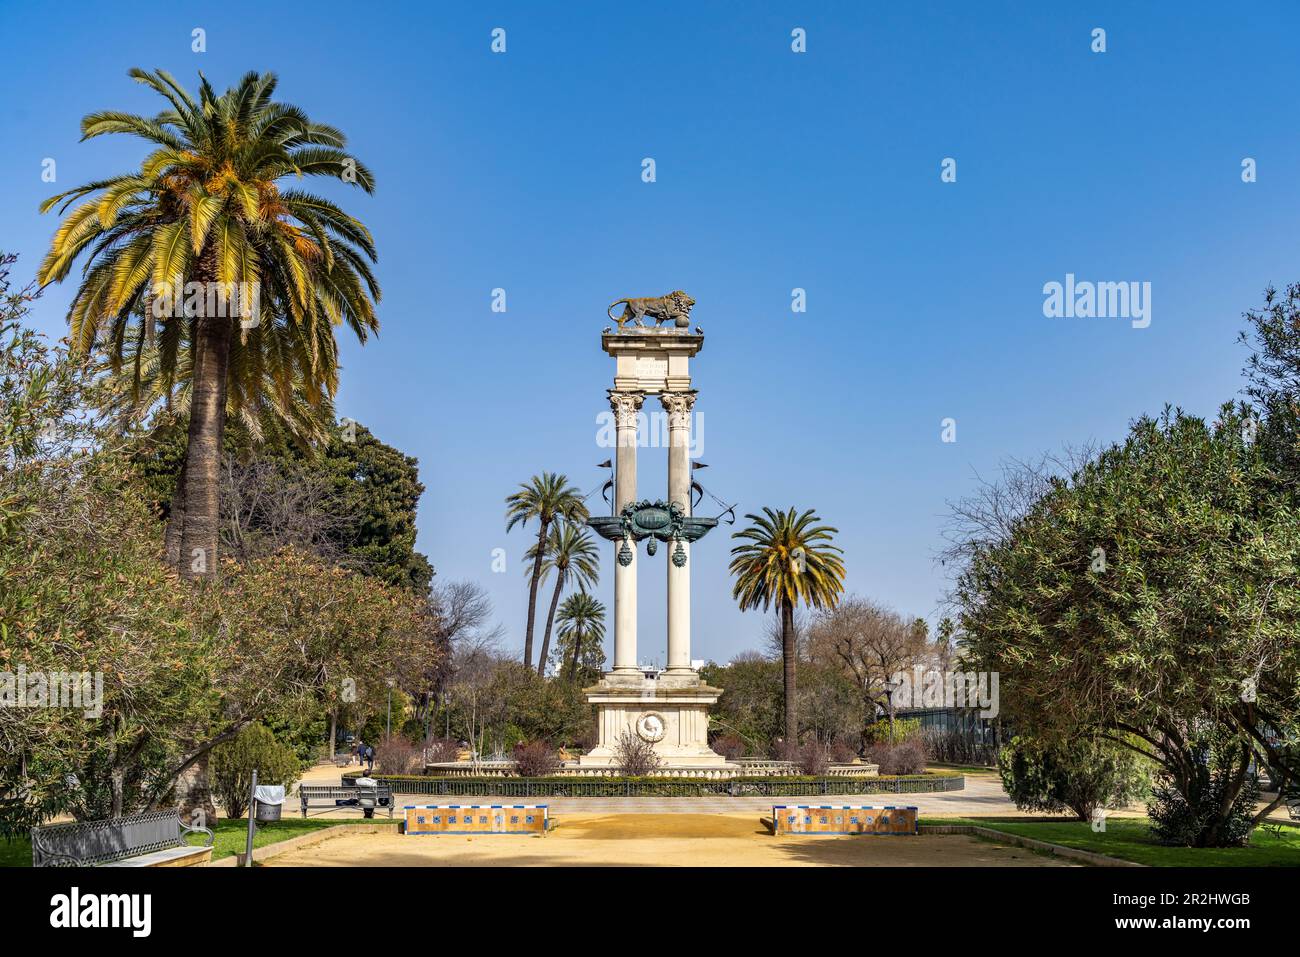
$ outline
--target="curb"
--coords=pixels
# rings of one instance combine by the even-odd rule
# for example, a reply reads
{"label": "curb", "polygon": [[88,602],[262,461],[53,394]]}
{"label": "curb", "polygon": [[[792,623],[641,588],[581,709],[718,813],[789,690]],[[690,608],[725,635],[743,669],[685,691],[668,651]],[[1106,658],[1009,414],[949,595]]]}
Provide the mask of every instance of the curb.
{"label": "curb", "polygon": [[947,825],[921,824],[918,828],[919,834],[962,834],[987,838],[1029,849],[1050,853],[1056,856],[1079,861],[1096,866],[1109,867],[1146,867],[1146,865],[1088,851],[1068,847],[979,826],[969,825]]}
{"label": "curb", "polygon": [[[254,863],[278,856],[296,848],[330,839],[348,833],[370,833],[397,832],[396,825],[378,825],[345,823],[322,829],[257,848],[252,851]],[[242,851],[234,855],[207,864],[208,867],[242,867],[245,855]]]}

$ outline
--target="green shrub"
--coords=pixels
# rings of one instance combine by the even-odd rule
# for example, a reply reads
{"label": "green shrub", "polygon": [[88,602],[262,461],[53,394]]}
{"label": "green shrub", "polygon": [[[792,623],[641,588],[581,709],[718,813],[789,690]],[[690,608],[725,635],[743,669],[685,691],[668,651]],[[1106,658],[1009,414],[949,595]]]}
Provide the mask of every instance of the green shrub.
{"label": "green shrub", "polygon": [[301,764],[292,748],[280,743],[269,729],[260,724],[249,724],[236,737],[212,748],[209,773],[214,792],[218,795],[229,818],[240,818],[247,811],[251,795],[251,777],[253,770],[258,771],[258,784],[291,786],[301,776]]}
{"label": "green shrub", "polygon": [[1240,741],[1230,732],[1218,731],[1205,734],[1191,744],[1196,760],[1185,781],[1177,782],[1167,773],[1162,773],[1152,793],[1148,814],[1152,822],[1152,832],[1160,842],[1167,845],[1193,847],[1224,847],[1243,846],[1249,842],[1259,790],[1257,779],[1247,773],[1239,785],[1241,766]]}
{"label": "green shrub", "polygon": [[895,719],[891,735],[890,721],[886,718],[871,723],[864,728],[862,734],[864,744],[868,745],[880,743],[898,743],[914,739],[919,739],[921,735],[921,724],[920,719]]}
{"label": "green shrub", "polygon": [[1097,809],[1126,806],[1144,795],[1150,785],[1146,765],[1131,749],[1101,739],[1077,738],[1065,744],[1046,745],[1018,735],[999,752],[998,763],[1004,789],[1021,810],[1056,813],[1069,809],[1081,820],[1089,820]]}

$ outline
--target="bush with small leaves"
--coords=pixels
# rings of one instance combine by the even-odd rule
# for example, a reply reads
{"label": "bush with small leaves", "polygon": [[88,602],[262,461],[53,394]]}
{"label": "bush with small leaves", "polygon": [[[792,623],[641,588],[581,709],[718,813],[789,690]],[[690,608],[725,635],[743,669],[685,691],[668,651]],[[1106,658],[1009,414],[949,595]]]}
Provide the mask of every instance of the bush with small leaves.
{"label": "bush with small leaves", "polygon": [[543,777],[553,774],[560,766],[560,759],[556,751],[545,741],[534,740],[520,743],[514,747],[512,755],[516,763],[516,770],[519,775],[526,777]]}
{"label": "bush with small leaves", "polygon": [[430,737],[424,743],[426,759],[429,763],[446,763],[458,760],[459,750],[458,742],[452,738],[440,737]]}
{"label": "bush with small leaves", "polygon": [[648,775],[659,767],[661,762],[652,745],[631,731],[624,731],[620,735],[614,748],[615,763],[623,775],[629,777],[642,777]]}
{"label": "bush with small leaves", "polygon": [[301,775],[301,764],[292,748],[280,743],[269,729],[261,724],[250,724],[241,730],[235,737],[212,748],[208,771],[213,790],[220,799],[227,818],[241,818],[248,809],[251,797],[252,771],[257,770],[259,785],[273,785],[291,786]]}
{"label": "bush with small leaves", "polygon": [[745,750],[745,744],[739,737],[733,734],[724,734],[715,738],[711,744],[712,750],[728,760],[735,760],[744,756]]}
{"label": "bush with small leaves", "polygon": [[375,748],[375,759],[377,767],[381,772],[388,774],[411,774],[423,769],[423,752],[421,748],[413,744],[405,737],[399,734],[383,738]]}
{"label": "bush with small leaves", "polygon": [[796,761],[802,774],[810,776],[819,776],[824,774],[829,764],[828,746],[813,738],[807,742],[798,750]]}
{"label": "bush with small leaves", "polygon": [[887,742],[880,742],[870,745],[867,750],[868,761],[877,765],[879,773],[883,775],[901,775],[922,773],[926,767],[926,753],[922,741],[915,736],[891,745]]}
{"label": "bush with small leaves", "polygon": [[830,744],[829,756],[832,763],[841,764],[848,764],[858,757],[857,747],[849,739],[842,737],[836,737]]}
{"label": "bush with small leaves", "polygon": [[1046,745],[1018,735],[998,753],[999,768],[1004,789],[1021,810],[1055,812],[1069,809],[1081,820],[1089,820],[1097,809],[1126,806],[1147,791],[1147,771],[1140,757],[1130,749],[1103,740],[1080,737],[1063,744]]}

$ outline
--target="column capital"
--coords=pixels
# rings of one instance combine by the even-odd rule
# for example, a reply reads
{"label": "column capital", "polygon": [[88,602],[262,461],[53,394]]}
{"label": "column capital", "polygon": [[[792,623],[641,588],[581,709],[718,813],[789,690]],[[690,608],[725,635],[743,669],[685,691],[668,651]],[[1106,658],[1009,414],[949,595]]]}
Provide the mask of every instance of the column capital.
{"label": "column capital", "polygon": [[697,397],[697,390],[692,389],[683,391],[666,391],[660,394],[659,398],[662,406],[669,415],[669,429],[690,429],[690,416]]}
{"label": "column capital", "polygon": [[646,395],[642,390],[629,390],[609,389],[607,392],[611,408],[616,418],[616,425],[619,429],[636,428],[637,424],[636,416],[640,411]]}

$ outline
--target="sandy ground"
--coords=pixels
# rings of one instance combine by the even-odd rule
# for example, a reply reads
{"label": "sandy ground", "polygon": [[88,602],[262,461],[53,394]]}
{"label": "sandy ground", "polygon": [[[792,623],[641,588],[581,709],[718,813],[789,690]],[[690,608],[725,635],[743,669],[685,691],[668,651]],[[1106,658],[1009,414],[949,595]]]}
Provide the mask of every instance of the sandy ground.
{"label": "sandy ground", "polygon": [[757,814],[578,814],[558,816],[560,826],[545,837],[504,835],[466,836],[404,836],[397,834],[346,834],[296,849],[266,861],[264,866],[646,866],[1071,866],[1068,862],[1013,847],[959,835],[775,837],[760,825]]}

